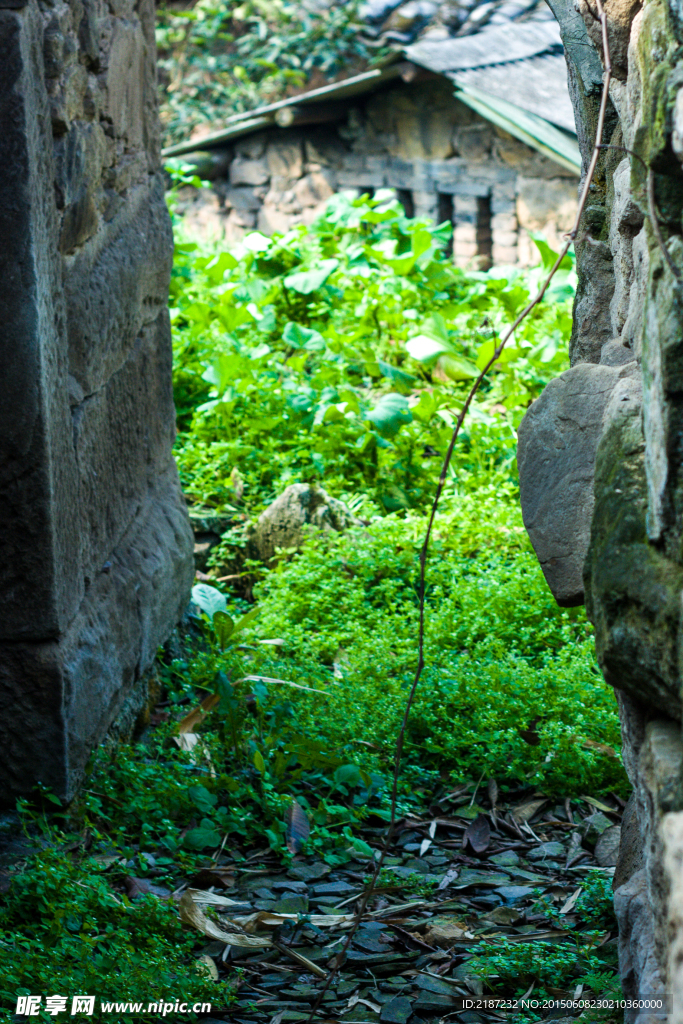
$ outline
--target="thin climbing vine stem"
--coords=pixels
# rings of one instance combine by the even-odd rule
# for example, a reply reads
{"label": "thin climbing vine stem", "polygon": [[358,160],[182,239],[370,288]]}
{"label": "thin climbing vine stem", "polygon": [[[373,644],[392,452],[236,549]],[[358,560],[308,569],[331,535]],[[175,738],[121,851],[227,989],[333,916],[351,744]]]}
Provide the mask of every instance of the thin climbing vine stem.
{"label": "thin climbing vine stem", "polygon": [[452,457],[462,426],[473,401],[486,376],[499,359],[506,345],[518,327],[542,300],[552,280],[577,236],[600,154],[611,78],[611,66],[606,18],[601,0],[595,0],[601,24],[604,60],[603,88],[597,121],[594,147],[584,180],[572,229],[565,237],[566,241],[537,293],[505,331],[493,353],[470,388],[455,424],[443,462],[419,558],[420,571],[418,593],[419,603],[418,648],[417,666],[407,699],[395,747],[391,794],[391,808],[389,825],[379,857],[375,859],[374,870],[369,884],[363,893],[345,942],[308,1018],[309,1024],[317,1014],[325,995],[343,964],[349,947],[375,890],[378,878],[392,841],[395,829],[399,778],[406,730],[415,696],[424,667],[426,566],[433,529]]}

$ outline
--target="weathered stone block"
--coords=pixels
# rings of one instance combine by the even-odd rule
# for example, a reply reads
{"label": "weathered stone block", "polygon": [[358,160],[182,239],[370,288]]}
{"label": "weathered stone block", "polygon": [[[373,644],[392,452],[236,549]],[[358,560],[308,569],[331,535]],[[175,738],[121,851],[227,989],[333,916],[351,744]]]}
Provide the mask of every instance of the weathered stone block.
{"label": "weathered stone block", "polygon": [[4,169],[0,185],[0,266],[5,284],[0,300],[4,334],[0,357],[3,392],[0,425],[0,743],[6,755],[0,767],[0,797],[4,802],[42,782],[67,799],[73,796],[88,757],[186,605],[192,578],[191,533],[171,452],[175,426],[171,384],[171,348],[167,304],[172,241],[159,170],[154,78],[154,16],[150,0],[96,16],[92,5],[56,3],[45,21],[38,0],[29,0],[19,11],[0,7],[0,149]]}
{"label": "weathered stone block", "polygon": [[574,181],[560,178],[548,180],[519,176],[518,181],[517,214],[519,224],[529,231],[538,232],[544,230],[549,223],[561,231],[568,231],[572,227],[576,214],[578,202],[576,185]]}
{"label": "weathered stone block", "polygon": [[324,490],[304,484],[293,484],[288,487],[259,517],[251,543],[258,558],[267,563],[274,557],[277,548],[285,549],[301,546],[308,532],[319,530],[328,531],[340,531],[359,523],[343,502],[331,497]]}
{"label": "weathered stone block", "polygon": [[518,459],[521,498],[524,522],[551,591],[560,605],[571,606],[583,603],[583,567],[589,544],[593,503],[593,483],[596,453],[602,430],[605,409],[623,369],[580,364],[551,382],[525,415],[518,432]]}
{"label": "weathered stone block", "polygon": [[270,177],[270,171],[265,159],[249,159],[238,156],[230,163],[230,182],[232,186],[248,185],[255,186],[266,184]]}
{"label": "weathered stone block", "polygon": [[302,208],[318,206],[333,195],[335,190],[335,183],[332,175],[329,171],[321,170],[307,174],[297,182],[293,190],[296,199]]}
{"label": "weathered stone block", "polygon": [[277,176],[293,181],[299,179],[303,173],[303,159],[302,144],[299,138],[290,138],[288,139],[271,139],[268,144],[266,155],[267,168],[270,175]]}

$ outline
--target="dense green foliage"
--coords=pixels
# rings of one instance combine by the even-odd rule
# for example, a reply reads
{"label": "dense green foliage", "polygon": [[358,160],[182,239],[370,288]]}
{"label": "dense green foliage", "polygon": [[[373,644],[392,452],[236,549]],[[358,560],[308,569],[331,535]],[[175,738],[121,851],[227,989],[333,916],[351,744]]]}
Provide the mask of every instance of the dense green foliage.
{"label": "dense green foliage", "polygon": [[[107,862],[115,858],[79,856],[68,851],[78,844],[72,843],[66,850],[49,846],[34,857],[27,871],[16,877],[0,911],[0,1003],[14,1007],[18,995],[38,993],[67,995],[83,994],[97,996],[93,1021],[111,1020],[111,1013],[101,1013],[99,999],[148,1003],[176,993],[190,1003],[203,1001],[226,1004],[230,998],[229,986],[212,981],[196,958],[197,939],[181,927],[175,907],[153,895],[142,895],[132,904],[125,895],[113,891],[112,882],[123,873],[107,871]],[[138,1016],[120,1013],[116,1019],[123,1024],[134,1024]],[[0,1008],[0,1020],[12,1021],[15,1016]],[[46,837],[51,844],[60,837],[50,830]],[[42,1010],[40,1020],[55,1019]]]}
{"label": "dense green foliage", "polygon": [[[281,646],[255,646],[249,670],[324,691],[291,693],[299,732],[333,749],[346,749],[367,769],[386,772],[416,659],[418,554],[441,460],[466,391],[492,351],[494,340],[528,300],[533,279],[513,270],[464,275],[445,256],[446,230],[406,218],[398,204],[381,195],[370,201],[336,196],[314,227],[270,240],[254,233],[231,253],[204,255],[193,245],[181,244],[173,282],[177,396],[181,427],[177,448],[184,488],[201,510],[216,511],[232,520],[214,562],[235,567],[250,519],[291,482],[319,483],[365,518],[367,525],[343,535],[320,535],[276,569],[256,571],[259,615],[250,632],[253,640],[283,639]],[[591,634],[582,612],[557,609],[531,551],[519,515],[514,455],[515,427],[528,404],[565,364],[572,271],[567,267],[548,298],[526,320],[496,371],[484,382],[456,453],[428,564],[427,666],[408,729],[407,757],[416,767],[460,778],[485,773],[510,784],[529,783],[567,794],[623,784],[622,764],[598,745],[619,745],[614,699],[595,667]],[[275,756],[282,733],[263,757]]]}
{"label": "dense green foliage", "polygon": [[[175,3],[165,3],[157,12],[158,62],[162,84],[161,117],[166,129],[167,141],[184,141],[195,124],[224,122],[228,112],[232,114],[274,101],[307,84],[321,84],[345,71],[345,76],[365,69],[369,63],[382,59],[386,51],[368,48],[359,35],[356,3],[343,3],[318,12],[288,1],[243,0],[217,4],[214,0],[198,0],[194,4],[181,8]],[[319,81],[310,81],[315,74]]]}
{"label": "dense green foliage", "polygon": [[[406,219],[399,204],[380,194],[369,202],[336,195],[312,231],[302,227],[272,241],[254,232],[234,251],[203,256],[194,244],[179,245],[171,289],[176,343],[176,397],[182,433],[177,452],[185,491],[201,506],[224,511],[235,506],[234,470],[239,472],[244,507],[254,513],[294,481],[317,482],[360,506],[369,498],[382,511],[423,506],[430,500],[441,457],[468,386],[492,353],[495,335],[528,301],[530,282],[516,270],[466,275],[454,268],[443,251],[449,235],[423,221]],[[473,409],[454,464],[454,476],[476,489],[492,467],[504,462],[513,481],[514,426],[546,381],[563,367],[570,324],[568,269],[549,297],[523,324]]]}

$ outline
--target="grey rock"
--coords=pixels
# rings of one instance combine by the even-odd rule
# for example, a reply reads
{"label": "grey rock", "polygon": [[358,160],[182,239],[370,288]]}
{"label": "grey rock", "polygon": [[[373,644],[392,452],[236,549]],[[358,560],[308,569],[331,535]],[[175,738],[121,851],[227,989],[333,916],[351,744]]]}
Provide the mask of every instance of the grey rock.
{"label": "grey rock", "polygon": [[638,871],[643,868],[643,841],[637,814],[635,793],[632,793],[623,812],[620,836],[620,842],[613,883],[613,887],[615,891],[627,882]]}
{"label": "grey rock", "polygon": [[321,862],[311,864],[301,863],[292,865],[287,872],[288,877],[300,881],[309,882],[318,880],[329,874],[331,870],[330,866]]}
{"label": "grey rock", "polygon": [[[665,995],[665,984],[662,970],[655,949],[653,913],[647,885],[646,871],[642,870],[635,873],[628,882],[615,891],[614,900],[615,911],[619,927],[619,960],[621,980],[624,996],[628,999],[638,999],[642,996],[656,997]],[[627,1010],[624,1018],[627,1024],[650,1024],[650,1015],[636,1010]]]}
{"label": "grey rock", "polygon": [[259,517],[252,539],[252,544],[258,558],[267,563],[276,555],[276,548],[288,549],[298,548],[303,542],[308,531],[340,531],[361,523],[342,502],[330,496],[322,489],[303,484],[293,484],[288,487]]}
{"label": "grey rock", "polygon": [[316,897],[327,896],[345,896],[351,893],[358,891],[358,887],[345,882],[331,882],[327,883],[317,884],[312,887],[312,891]]}
{"label": "grey rock", "polygon": [[283,896],[275,901],[271,909],[276,913],[287,914],[305,914],[308,909],[308,900],[306,896],[301,894],[285,893]]}
{"label": "grey rock", "polygon": [[115,722],[112,737],[132,734],[148,700],[145,674],[159,645],[183,614],[192,580],[191,537],[171,451],[175,429],[171,381],[171,345],[167,306],[172,240],[159,166],[155,89],[153,8],[149,0],[130,10],[125,5],[100,17],[89,0],[43,13],[33,0],[19,13],[5,5],[0,11],[1,85],[0,124],[3,176],[0,186],[0,267],[5,285],[0,301],[2,323],[0,445],[0,707],[5,711],[0,737],[5,754],[0,772],[2,800],[9,800],[43,782],[67,800],[74,796],[90,752]]}
{"label": "grey rock", "polygon": [[406,1024],[412,1014],[412,1005],[410,1000],[404,996],[395,996],[383,1005],[380,1014],[380,1021],[384,1024]]}
{"label": "grey rock", "polygon": [[230,182],[232,186],[239,186],[244,185],[253,186],[257,186],[266,184],[271,176],[267,165],[265,159],[251,159],[238,156],[230,163]]}
{"label": "grey rock", "polygon": [[518,461],[520,480],[520,494],[525,525],[549,586],[559,605],[566,606],[581,604],[584,598],[583,567],[589,545],[591,520],[594,505],[593,486],[596,453],[601,435],[604,414],[609,399],[621,375],[631,373],[630,369],[581,363],[549,383],[538,400],[533,403],[523,418],[518,431]]}
{"label": "grey rock", "polygon": [[544,861],[548,859],[555,859],[564,857],[567,851],[561,842],[544,842],[529,851],[526,858],[531,861]]}
{"label": "grey rock", "polygon": [[518,854],[516,854],[514,850],[510,850],[497,854],[488,857],[487,860],[491,863],[501,867],[512,867],[520,865],[520,859]]}
{"label": "grey rock", "polygon": [[496,888],[496,891],[501,897],[507,905],[513,905],[520,902],[532,894],[533,889],[527,886],[521,886],[509,885]]}

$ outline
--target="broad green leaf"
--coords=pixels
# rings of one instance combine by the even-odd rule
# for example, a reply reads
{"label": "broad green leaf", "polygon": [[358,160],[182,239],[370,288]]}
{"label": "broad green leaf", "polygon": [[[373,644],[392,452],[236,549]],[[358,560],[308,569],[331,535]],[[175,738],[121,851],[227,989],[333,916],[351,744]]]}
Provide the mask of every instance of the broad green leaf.
{"label": "broad green leaf", "polygon": [[448,377],[453,380],[462,380],[475,378],[479,375],[480,371],[477,366],[465,357],[450,353],[442,356],[439,361],[439,365]]}
{"label": "broad green leaf", "polygon": [[[543,236],[532,234],[530,236],[540,253],[544,269],[549,270],[554,266],[559,254],[550,247]],[[558,269],[563,270],[573,270],[573,263],[570,255],[566,253]]]}
{"label": "broad green leaf", "polygon": [[260,774],[265,774],[265,764],[264,759],[260,751],[257,748],[254,753],[253,762],[256,769]]}
{"label": "broad green leaf", "polygon": [[235,628],[234,622],[227,612],[218,610],[214,613],[212,623],[218,644],[221,650],[224,650]]}
{"label": "broad green leaf", "polygon": [[335,771],[334,776],[335,785],[347,785],[353,787],[359,786],[362,780],[360,770],[355,764],[347,764],[339,766]]}
{"label": "broad green leaf", "polygon": [[242,238],[242,243],[246,249],[252,252],[263,252],[270,248],[271,243],[271,239],[263,235],[259,232],[251,232]]}
{"label": "broad green leaf", "polygon": [[449,349],[444,343],[426,335],[421,334],[409,339],[406,343],[406,349],[412,358],[418,361],[427,363],[434,360]]}
{"label": "broad green leaf", "polygon": [[217,803],[217,796],[201,785],[190,786],[187,792],[190,799],[197,809],[204,814],[211,814]]}
{"label": "broad green leaf", "polygon": [[380,372],[385,376],[397,383],[408,387],[413,384],[417,379],[415,376],[404,371],[381,360],[377,360],[377,365]]}
{"label": "broad green leaf", "polygon": [[283,340],[289,345],[295,348],[303,348],[309,351],[324,351],[326,344],[325,340],[319,332],[290,321],[286,325],[283,332]]}
{"label": "broad green leaf", "polygon": [[191,594],[193,603],[212,620],[216,612],[225,612],[227,608],[227,598],[216,588],[206,584],[201,583],[193,586]]}
{"label": "broad green leaf", "polygon": [[439,404],[438,400],[432,392],[423,391],[417,404],[411,406],[411,411],[415,419],[419,420],[423,424],[429,423],[437,409]]}
{"label": "broad green leaf", "polygon": [[310,294],[320,288],[339,265],[338,260],[334,259],[322,260],[316,267],[308,270],[291,273],[284,280],[285,286],[301,294]]}
{"label": "broad green leaf", "polygon": [[354,851],[366,857],[370,858],[374,858],[374,851],[366,842],[355,836],[349,836],[349,842]]}
{"label": "broad green leaf", "polygon": [[432,243],[432,237],[430,232],[424,228],[419,228],[412,233],[411,244],[412,253],[417,257],[426,252],[430,247]]}
{"label": "broad green leaf", "polygon": [[200,850],[218,847],[221,843],[222,837],[209,819],[202,819],[201,826],[190,830],[184,837],[184,844],[187,849]]}
{"label": "broad green leaf", "polygon": [[422,325],[422,333],[437,340],[442,342],[447,347],[451,347],[451,340],[447,324],[443,316],[439,313],[435,313],[425,319]]}
{"label": "broad green leaf", "polygon": [[394,437],[398,432],[401,426],[410,422],[412,418],[407,399],[403,396],[395,393],[390,393],[382,396],[374,408],[366,414],[366,419],[373,423],[378,433],[384,437],[389,438]]}
{"label": "broad green leaf", "polygon": [[260,609],[257,607],[252,609],[238,620],[234,625],[234,635],[236,635],[254,620],[260,614]]}

